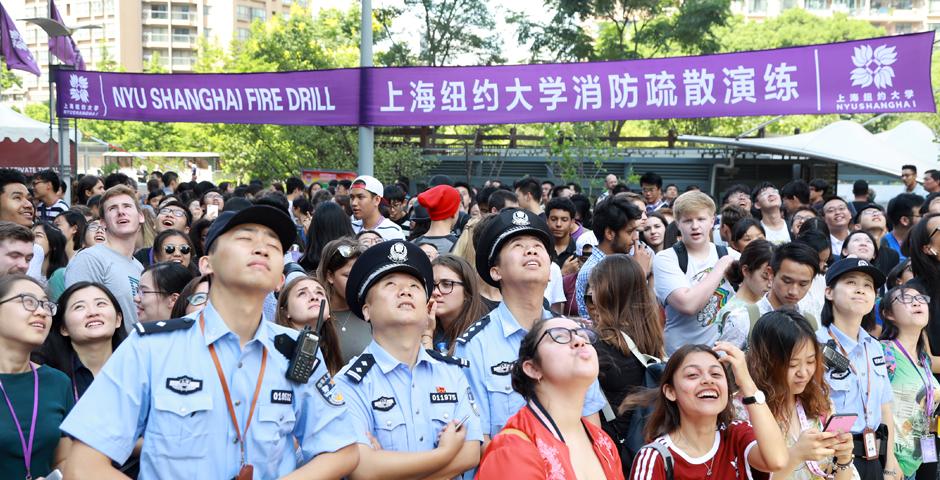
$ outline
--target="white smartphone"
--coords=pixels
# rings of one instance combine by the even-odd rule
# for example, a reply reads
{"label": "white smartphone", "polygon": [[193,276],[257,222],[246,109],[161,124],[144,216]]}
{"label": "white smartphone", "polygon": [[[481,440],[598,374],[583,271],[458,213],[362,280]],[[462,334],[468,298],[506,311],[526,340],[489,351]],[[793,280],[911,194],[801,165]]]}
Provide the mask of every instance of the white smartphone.
{"label": "white smartphone", "polygon": [[60,470],[56,469],[49,473],[45,478],[47,480],[62,480],[62,475]]}
{"label": "white smartphone", "polygon": [[218,217],[219,209],[218,205],[212,204],[208,205],[207,206],[206,211],[207,209],[206,217],[211,220],[213,220]]}

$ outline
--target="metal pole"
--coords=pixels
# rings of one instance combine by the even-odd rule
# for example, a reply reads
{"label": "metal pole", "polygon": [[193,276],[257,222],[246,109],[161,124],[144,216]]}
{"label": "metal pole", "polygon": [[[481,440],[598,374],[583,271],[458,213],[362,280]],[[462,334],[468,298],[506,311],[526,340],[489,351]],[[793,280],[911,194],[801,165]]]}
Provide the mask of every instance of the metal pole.
{"label": "metal pole", "polygon": [[[371,0],[361,0],[361,28],[360,51],[360,67],[373,67],[372,54],[373,41],[372,22],[372,13]],[[358,173],[361,175],[374,175],[374,132],[372,127],[359,126],[359,152]]]}
{"label": "metal pole", "polygon": [[71,188],[70,162],[71,154],[69,132],[69,119],[64,117],[58,117],[59,163],[60,177],[66,186],[66,191],[63,200],[70,206],[71,202],[70,192]]}
{"label": "metal pole", "polygon": [[[48,90],[49,112],[49,167],[52,168],[54,164],[55,156],[55,151],[53,145],[53,128],[54,106],[53,102],[54,98],[53,89],[53,57],[51,49],[47,48],[47,56]],[[47,2],[48,18],[53,18],[53,2]],[[50,35],[49,41],[51,41],[51,37]]]}

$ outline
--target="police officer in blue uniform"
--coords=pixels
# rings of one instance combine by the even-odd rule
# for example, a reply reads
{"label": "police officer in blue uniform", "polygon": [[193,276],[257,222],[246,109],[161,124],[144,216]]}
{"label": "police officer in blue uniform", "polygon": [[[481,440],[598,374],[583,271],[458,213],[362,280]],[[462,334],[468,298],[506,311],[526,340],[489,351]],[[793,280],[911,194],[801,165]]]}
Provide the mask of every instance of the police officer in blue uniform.
{"label": "police officer in blue uniform", "polygon": [[[483,280],[500,289],[503,300],[494,310],[473,325],[457,339],[456,356],[467,360],[470,365],[465,369],[475,401],[480,407],[482,428],[485,442],[498,433],[509,418],[525,405],[525,399],[512,388],[510,374],[523,338],[537,319],[554,317],[552,313],[544,308],[543,297],[550,277],[550,264],[555,251],[552,238],[545,221],[535,214],[524,209],[510,208],[503,210],[485,224],[476,253],[476,269]],[[597,381],[587,393],[583,414],[596,423],[600,423],[597,414],[606,403]]]}
{"label": "police officer in blue uniform", "polygon": [[66,464],[65,478],[122,478],[111,466],[126,461],[139,438],[143,437],[139,479],[250,479],[297,478],[341,478],[357,466],[356,438],[349,430],[350,417],[341,394],[331,380],[321,359],[308,383],[292,381],[285,377],[297,332],[262,319],[262,299],[282,281],[283,253],[297,235],[289,216],[277,208],[261,205],[219,215],[207,234],[208,268],[214,276],[205,310],[183,318],[137,325],[137,330],[116,351],[60,428],[75,440]]}
{"label": "police officer in blue uniform", "polygon": [[825,302],[820,318],[821,327],[816,333],[818,341],[823,344],[826,361],[825,379],[829,385],[835,413],[859,415],[851,429],[854,439],[854,464],[862,479],[901,479],[901,471],[894,454],[894,425],[892,413],[893,390],[889,379],[882,345],[864,330],[873,326],[874,318],[872,314],[876,293],[885,284],[885,276],[876,266],[862,259],[850,257],[835,262],[827,271]]}
{"label": "police officer in blue uniform", "polygon": [[479,462],[482,434],[467,380],[463,373],[468,363],[422,347],[421,335],[427,329],[433,313],[433,271],[427,255],[413,243],[393,240],[375,245],[362,254],[353,266],[346,287],[346,298],[352,313],[372,323],[373,341],[337,375],[337,382],[347,395],[346,400],[357,431],[362,433],[359,466],[350,478],[452,478],[476,466]]}

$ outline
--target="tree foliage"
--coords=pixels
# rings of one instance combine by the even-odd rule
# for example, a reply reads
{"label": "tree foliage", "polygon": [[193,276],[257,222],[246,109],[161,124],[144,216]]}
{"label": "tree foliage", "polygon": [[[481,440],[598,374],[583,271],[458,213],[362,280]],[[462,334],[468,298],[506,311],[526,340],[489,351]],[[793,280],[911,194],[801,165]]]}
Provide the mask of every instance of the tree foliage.
{"label": "tree foliage", "polygon": [[431,66],[445,66],[461,55],[473,55],[480,64],[488,65],[506,62],[500,54],[501,43],[498,36],[494,33],[496,26],[494,18],[485,0],[404,0],[405,8],[420,20],[422,27],[418,58],[421,64]]}

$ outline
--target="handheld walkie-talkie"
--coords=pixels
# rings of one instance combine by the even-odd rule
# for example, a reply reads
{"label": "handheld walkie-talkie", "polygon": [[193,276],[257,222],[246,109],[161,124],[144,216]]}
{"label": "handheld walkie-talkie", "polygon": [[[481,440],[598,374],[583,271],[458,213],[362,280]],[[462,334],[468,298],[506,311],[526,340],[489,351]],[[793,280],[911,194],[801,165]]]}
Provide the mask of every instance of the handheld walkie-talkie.
{"label": "handheld walkie-talkie", "polygon": [[321,301],[319,316],[315,330],[312,330],[309,325],[305,326],[298,336],[296,341],[296,345],[287,370],[286,377],[290,380],[300,383],[306,383],[318,365],[319,361],[316,354],[319,347],[320,331],[323,321],[325,305],[326,299]]}

